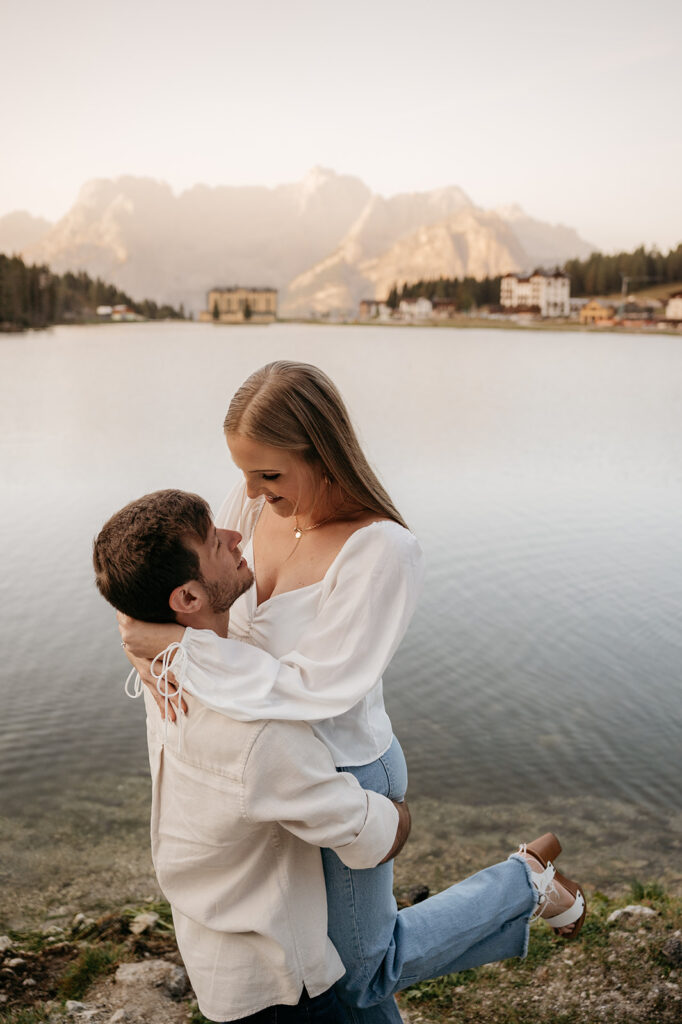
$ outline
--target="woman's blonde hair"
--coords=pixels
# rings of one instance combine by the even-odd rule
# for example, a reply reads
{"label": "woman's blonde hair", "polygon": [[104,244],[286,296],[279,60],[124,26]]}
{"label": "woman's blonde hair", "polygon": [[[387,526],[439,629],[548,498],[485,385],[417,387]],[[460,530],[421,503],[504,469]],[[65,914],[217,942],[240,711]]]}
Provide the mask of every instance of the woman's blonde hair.
{"label": "woman's blonde hair", "polygon": [[225,434],[239,434],[263,444],[297,453],[311,465],[319,467],[322,477],[339,486],[345,497],[361,507],[405,526],[404,521],[365,458],[353,428],[345,405],[336,387],[325,373],[313,365],[289,361],[274,361],[254,372],[235,393],[224,421]]}

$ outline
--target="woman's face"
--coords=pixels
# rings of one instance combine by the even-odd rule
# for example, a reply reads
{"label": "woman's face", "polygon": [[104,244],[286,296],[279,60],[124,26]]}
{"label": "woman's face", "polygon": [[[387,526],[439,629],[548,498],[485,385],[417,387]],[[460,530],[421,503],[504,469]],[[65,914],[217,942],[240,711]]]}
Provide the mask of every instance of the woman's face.
{"label": "woman's face", "polygon": [[263,495],[273,511],[284,518],[294,515],[306,516],[312,512],[318,489],[318,480],[314,469],[297,454],[252,440],[239,434],[232,433],[225,436],[234,463],[242,472],[246,481],[248,497],[253,499]]}

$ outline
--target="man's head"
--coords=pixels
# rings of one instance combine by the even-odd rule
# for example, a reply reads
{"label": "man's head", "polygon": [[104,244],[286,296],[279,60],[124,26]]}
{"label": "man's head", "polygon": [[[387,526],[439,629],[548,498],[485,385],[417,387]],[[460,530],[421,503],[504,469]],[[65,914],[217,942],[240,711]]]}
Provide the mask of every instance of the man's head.
{"label": "man's head", "polygon": [[117,609],[134,618],[154,622],[178,621],[184,624],[209,625],[208,619],[226,613],[234,600],[252,584],[253,576],[239,551],[240,535],[233,531],[215,529],[208,504],[199,496],[176,490],[163,490],[146,495],[123,508],[106,523],[93,543],[93,559],[97,586],[103,596]]}

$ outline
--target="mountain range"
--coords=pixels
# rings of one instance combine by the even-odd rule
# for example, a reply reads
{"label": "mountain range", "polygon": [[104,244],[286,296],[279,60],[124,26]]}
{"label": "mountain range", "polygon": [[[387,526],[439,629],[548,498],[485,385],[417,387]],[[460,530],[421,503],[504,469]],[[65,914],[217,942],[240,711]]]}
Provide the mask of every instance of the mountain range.
{"label": "mountain range", "polygon": [[316,167],[300,182],[270,188],[197,185],[177,195],[162,181],[128,176],[85,183],[70,211],[55,224],[19,211],[0,218],[0,251],[20,253],[26,261],[49,264],[55,272],[83,269],[132,294],[196,311],[205,308],[208,289],[236,284],[279,289],[279,313],[284,316],[306,316],[330,313],[354,314],[360,298],[384,298],[393,284],[441,277],[482,277],[559,265],[571,257],[585,258],[595,249],[571,228],[535,220],[517,206],[483,210],[457,186],[385,197],[375,194],[359,178]]}

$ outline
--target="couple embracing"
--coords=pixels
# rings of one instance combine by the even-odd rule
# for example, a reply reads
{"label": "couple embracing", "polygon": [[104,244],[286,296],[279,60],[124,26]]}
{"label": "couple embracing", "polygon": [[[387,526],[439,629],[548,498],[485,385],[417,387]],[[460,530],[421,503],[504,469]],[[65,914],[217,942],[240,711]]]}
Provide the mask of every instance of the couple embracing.
{"label": "couple embracing", "polygon": [[275,362],[254,373],[234,395],[224,425],[228,448],[244,478],[213,519],[203,499],[180,491],[160,491],[133,502],[110,519],[95,541],[94,562],[98,589],[118,610],[125,652],[144,683],[152,784],[152,853],[159,882],[173,910],[177,941],[202,1013],[213,1021],[380,1023],[401,1021],[393,994],[417,981],[526,953],[530,920],[543,915],[559,934],[574,938],[585,919],[585,898],[579,886],[555,870],[559,841],[549,833],[495,865],[414,906],[398,911],[392,892],[392,861],[410,832],[406,765],[383,704],[382,675],[406,630],[422,583],[421,549],[362,453],[343,402],[328,376],[306,363]]}

